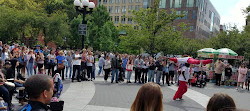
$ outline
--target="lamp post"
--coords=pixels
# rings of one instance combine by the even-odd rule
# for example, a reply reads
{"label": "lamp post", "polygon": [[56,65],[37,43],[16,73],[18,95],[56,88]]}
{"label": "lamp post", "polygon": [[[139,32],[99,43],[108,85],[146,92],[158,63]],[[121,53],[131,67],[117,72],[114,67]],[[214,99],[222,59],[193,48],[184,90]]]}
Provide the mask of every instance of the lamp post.
{"label": "lamp post", "polygon": [[[87,14],[91,14],[93,10],[94,7],[95,9],[95,4],[93,2],[89,2],[89,0],[80,0],[82,1],[78,0],[75,0],[74,3],[75,8],[77,12],[79,12],[83,14],[83,18],[82,23],[81,25],[80,23],[78,28],[79,28],[78,32],[79,30],[79,35],[83,36],[82,37],[82,50],[84,47],[84,36],[88,35],[87,34],[87,20],[86,22],[85,18]],[[87,11],[87,8],[91,9],[89,10],[91,11]]]}

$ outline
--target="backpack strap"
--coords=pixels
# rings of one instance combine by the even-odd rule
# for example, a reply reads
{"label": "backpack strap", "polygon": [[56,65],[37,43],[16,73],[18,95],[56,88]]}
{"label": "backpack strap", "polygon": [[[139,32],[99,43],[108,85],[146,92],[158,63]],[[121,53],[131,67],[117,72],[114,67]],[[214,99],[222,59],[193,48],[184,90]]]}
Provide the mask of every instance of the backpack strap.
{"label": "backpack strap", "polygon": [[24,108],[23,107],[21,111],[31,111],[32,108],[30,104],[27,104]]}

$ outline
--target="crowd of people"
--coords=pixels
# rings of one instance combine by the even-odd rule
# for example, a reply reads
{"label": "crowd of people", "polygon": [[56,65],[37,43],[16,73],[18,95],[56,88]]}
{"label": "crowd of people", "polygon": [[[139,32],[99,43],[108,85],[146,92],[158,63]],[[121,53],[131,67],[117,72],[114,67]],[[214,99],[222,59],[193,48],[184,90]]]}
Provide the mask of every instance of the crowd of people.
{"label": "crowd of people", "polygon": [[[133,82],[134,83],[144,84],[148,82],[154,82],[159,85],[167,84],[169,86],[177,83],[180,86],[172,100],[182,99],[182,95],[186,92],[188,87],[194,86],[202,83],[206,83],[207,77],[207,69],[206,65],[197,65],[185,63],[180,64],[169,60],[169,58],[165,56],[160,56],[156,58],[149,56],[133,55],[114,53],[98,53],[94,54],[91,50],[62,50],[54,48],[48,49],[46,46],[42,48],[39,44],[34,48],[28,48],[25,46],[21,46],[15,43],[13,45],[3,44],[0,40],[0,53],[1,57],[0,66],[0,93],[4,100],[9,106],[11,109],[11,101],[14,90],[7,87],[3,84],[9,79],[14,79],[15,87],[23,87],[26,79],[35,74],[45,74],[53,77],[57,73],[61,74],[62,80],[69,79],[74,83],[75,80],[79,82],[84,81],[90,81],[95,80],[96,76],[95,72],[96,68],[95,64],[98,58],[98,64],[99,68],[97,76],[103,75],[105,83],[110,78],[111,83],[125,82],[129,84]],[[216,85],[221,85],[221,76],[223,71],[225,71],[225,87],[232,87],[232,82],[231,78],[232,74],[232,69],[230,64],[225,64],[219,59],[214,65],[215,76],[216,80]],[[246,68],[246,64],[242,64],[239,69],[237,91],[241,85],[242,90],[243,86],[249,84],[250,76],[248,69]],[[133,72],[134,72],[134,80],[131,80]]]}

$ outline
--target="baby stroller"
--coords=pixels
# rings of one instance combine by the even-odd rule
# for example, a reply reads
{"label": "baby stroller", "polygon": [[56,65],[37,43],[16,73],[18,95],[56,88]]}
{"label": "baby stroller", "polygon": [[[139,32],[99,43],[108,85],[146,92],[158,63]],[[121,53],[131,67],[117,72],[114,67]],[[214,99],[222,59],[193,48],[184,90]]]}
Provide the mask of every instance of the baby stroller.
{"label": "baby stroller", "polygon": [[53,78],[54,86],[54,91],[52,99],[50,105],[50,109],[53,111],[62,111],[63,109],[64,101],[59,100],[59,98],[63,89],[63,85],[62,80],[59,73],[56,73]]}
{"label": "baby stroller", "polygon": [[202,74],[200,74],[198,78],[196,83],[198,87],[199,85],[200,89],[202,86],[204,88],[206,85],[206,75]]}

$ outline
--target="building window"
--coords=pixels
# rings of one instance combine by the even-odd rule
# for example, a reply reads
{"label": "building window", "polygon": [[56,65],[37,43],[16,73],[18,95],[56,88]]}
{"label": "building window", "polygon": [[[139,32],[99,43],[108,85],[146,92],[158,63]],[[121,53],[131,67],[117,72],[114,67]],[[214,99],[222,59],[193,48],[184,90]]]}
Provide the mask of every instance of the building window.
{"label": "building window", "polygon": [[115,13],[120,13],[120,7],[119,6],[115,6]]}
{"label": "building window", "polygon": [[120,0],[115,0],[116,4],[119,4],[120,2]]}
{"label": "building window", "polygon": [[181,8],[182,0],[175,0],[175,8]]}
{"label": "building window", "polygon": [[147,8],[145,9],[149,8],[149,0],[143,0],[143,8]]}
{"label": "building window", "polygon": [[206,15],[207,7],[207,1],[205,4],[205,8],[204,6],[205,10],[204,9],[205,13]]}
{"label": "building window", "polygon": [[166,0],[160,0],[159,4],[159,8],[166,8]]}
{"label": "building window", "polygon": [[194,9],[193,12],[192,19],[196,19],[195,18],[196,11]]}
{"label": "building window", "polygon": [[133,0],[129,0],[129,3],[133,3]]}
{"label": "building window", "polygon": [[110,16],[110,21],[113,21],[113,16]]}
{"label": "building window", "polygon": [[124,24],[126,20],[126,18],[127,17],[123,16],[121,18],[121,23]]}
{"label": "building window", "polygon": [[128,24],[132,24],[132,18],[129,17],[128,20]]}
{"label": "building window", "polygon": [[137,3],[142,1],[140,1],[140,0],[136,0]]}
{"label": "building window", "polygon": [[194,5],[194,0],[187,0],[186,8],[187,7],[193,7]]}
{"label": "building window", "polygon": [[136,5],[135,8],[136,11],[140,10],[139,9],[139,5]]}
{"label": "building window", "polygon": [[170,0],[170,8],[172,8],[173,0]]}
{"label": "building window", "polygon": [[119,16],[115,16],[115,24],[118,24],[119,22]]}
{"label": "building window", "polygon": [[194,30],[194,26],[190,26],[190,32],[193,32]]}
{"label": "building window", "polygon": [[212,12],[209,10],[209,18],[211,19]]}
{"label": "building window", "polygon": [[200,7],[203,12],[204,10],[204,0],[201,0],[200,3]]}
{"label": "building window", "polygon": [[131,13],[133,10],[133,6],[131,5],[128,6],[129,13]]}
{"label": "building window", "polygon": [[188,15],[188,11],[184,11],[182,12],[186,15],[182,18],[184,19],[187,19]]}
{"label": "building window", "polygon": [[122,9],[122,13],[125,14],[126,14],[126,6],[123,6]]}
{"label": "building window", "polygon": [[214,12],[211,12],[211,18],[210,31],[212,32],[213,31],[213,27],[214,17]]}
{"label": "building window", "polygon": [[200,0],[196,0],[196,7],[198,7],[199,6]]}
{"label": "building window", "polygon": [[109,4],[113,4],[115,2],[113,0],[109,0]]}
{"label": "building window", "polygon": [[103,4],[107,4],[107,0],[103,0]]}
{"label": "building window", "polygon": [[122,0],[122,3],[125,4],[126,4],[126,0]]}
{"label": "building window", "polygon": [[113,6],[109,6],[109,13],[112,14],[113,12]]}

